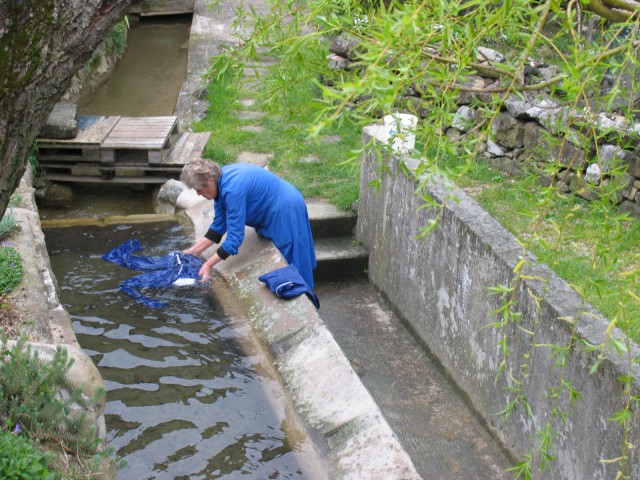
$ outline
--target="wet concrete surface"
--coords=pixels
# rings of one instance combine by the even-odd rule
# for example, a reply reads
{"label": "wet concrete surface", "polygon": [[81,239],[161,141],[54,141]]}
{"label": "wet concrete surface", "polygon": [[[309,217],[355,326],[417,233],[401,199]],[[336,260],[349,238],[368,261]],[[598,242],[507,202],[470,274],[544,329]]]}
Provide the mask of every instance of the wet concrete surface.
{"label": "wet concrete surface", "polygon": [[321,282],[315,289],[321,301],[320,315],[362,381],[374,399],[423,478],[433,480],[509,479],[513,476],[505,471],[512,465],[499,444],[473,413],[459,393],[410,332],[403,325],[380,293],[365,277],[347,282]]}

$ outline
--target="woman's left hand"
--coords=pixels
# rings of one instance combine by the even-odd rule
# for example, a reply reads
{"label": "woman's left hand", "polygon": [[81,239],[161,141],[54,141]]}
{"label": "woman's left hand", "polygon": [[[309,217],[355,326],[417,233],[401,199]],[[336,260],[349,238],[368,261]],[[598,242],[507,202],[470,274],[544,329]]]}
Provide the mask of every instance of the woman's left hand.
{"label": "woman's left hand", "polygon": [[208,283],[211,279],[212,275],[211,271],[211,267],[206,265],[203,265],[199,271],[199,276],[200,274],[201,280],[199,280],[203,283]]}

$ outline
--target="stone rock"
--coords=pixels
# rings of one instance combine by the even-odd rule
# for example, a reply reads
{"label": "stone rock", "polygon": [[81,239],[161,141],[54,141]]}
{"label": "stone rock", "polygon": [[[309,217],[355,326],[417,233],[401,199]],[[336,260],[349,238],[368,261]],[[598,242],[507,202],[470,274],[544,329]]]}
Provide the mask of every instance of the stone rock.
{"label": "stone rock", "polygon": [[44,194],[44,203],[45,207],[58,208],[70,207],[75,201],[75,194],[71,187],[55,183],[51,183],[46,188]]}
{"label": "stone rock", "polygon": [[560,139],[552,140],[546,130],[535,122],[527,122],[524,128],[524,148],[539,159],[543,159],[549,162],[554,162],[559,161],[561,164],[569,166],[574,170],[581,171],[584,167],[586,160],[586,153],[584,150],[577,148],[567,141],[560,141]]}
{"label": "stone rock", "polygon": [[159,214],[168,213],[174,213],[178,198],[181,193],[187,189],[186,185],[178,180],[170,179],[161,186],[156,197],[154,205],[154,212]]}
{"label": "stone rock", "polygon": [[561,72],[560,68],[554,65],[546,67],[542,68],[539,68],[539,75],[543,81],[549,80],[560,73]]}
{"label": "stone rock", "polygon": [[510,149],[523,147],[524,143],[524,122],[517,120],[507,113],[502,112],[497,115],[492,123],[492,129],[495,141],[505,147]]}
{"label": "stone rock", "polygon": [[640,156],[636,155],[627,155],[624,160],[628,167],[627,172],[637,178],[640,178]]}
{"label": "stone rock", "polygon": [[469,107],[463,104],[458,110],[454,116],[452,122],[452,127],[457,129],[462,132],[467,132],[472,128],[475,121],[477,115],[476,111]]}
{"label": "stone rock", "polygon": [[624,200],[620,205],[618,209],[619,213],[626,213],[636,217],[640,217],[640,204],[634,201]]}
{"label": "stone rock", "polygon": [[570,183],[571,190],[574,194],[591,201],[597,200],[599,197],[598,191],[594,187],[589,184],[583,179],[577,176],[575,176]]}
{"label": "stone rock", "polygon": [[176,198],[176,207],[182,209],[186,210],[190,208],[203,201],[203,197],[198,195],[195,190],[191,189],[186,189]]}
{"label": "stone rock", "polygon": [[494,63],[500,63],[504,62],[505,58],[501,53],[494,50],[490,48],[480,46],[478,49],[478,53],[477,58],[482,61],[488,61]]}
{"label": "stone rock", "polygon": [[357,48],[359,44],[359,42],[357,38],[347,33],[343,32],[337,36],[329,47],[329,51],[332,53],[352,61],[357,60],[358,56]]}
{"label": "stone rock", "polygon": [[[473,92],[465,91],[461,90],[457,97],[456,101],[458,105],[467,105],[471,104],[475,99],[477,95]],[[476,89],[483,89],[485,86],[485,81],[482,77],[476,76],[472,76],[461,86]]]}
{"label": "stone rock", "polygon": [[530,118],[527,112],[530,109],[532,105],[527,101],[514,96],[512,96],[505,99],[504,104],[508,111],[510,115],[517,119],[528,119]]}
{"label": "stone rock", "polygon": [[486,154],[487,152],[490,156],[499,157],[504,156],[505,154],[504,150],[498,144],[491,140],[487,140],[487,147]]}
{"label": "stone rock", "polygon": [[40,138],[57,139],[71,139],[75,138],[78,132],[77,107],[74,103],[61,102],[56,104],[47,119],[39,134]]}
{"label": "stone rock", "polygon": [[601,173],[600,168],[597,163],[589,165],[586,171],[585,176],[585,181],[595,185],[599,185],[601,177]]}
{"label": "stone rock", "polygon": [[447,138],[451,143],[455,143],[459,141],[462,136],[462,132],[456,128],[452,127],[446,129],[445,134]]}
{"label": "stone rock", "polygon": [[620,147],[615,145],[605,144],[600,147],[599,152],[600,164],[604,174],[611,170],[614,166],[618,165],[625,159],[627,155],[625,151]]}
{"label": "stone rock", "polygon": [[336,54],[331,54],[326,57],[329,63],[330,69],[335,70],[348,70],[351,63],[349,59]]}

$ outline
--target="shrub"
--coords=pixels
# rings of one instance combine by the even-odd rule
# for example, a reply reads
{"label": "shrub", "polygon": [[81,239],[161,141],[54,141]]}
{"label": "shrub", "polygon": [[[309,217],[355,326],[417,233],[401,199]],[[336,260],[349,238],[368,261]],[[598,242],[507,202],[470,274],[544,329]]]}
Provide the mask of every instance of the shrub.
{"label": "shrub", "polygon": [[[108,453],[99,451],[100,441],[96,431],[95,425],[85,422],[85,414],[75,415],[74,407],[93,408],[104,393],[100,390],[95,398],[89,399],[79,389],[68,382],[67,374],[73,363],[73,359],[69,357],[66,349],[58,346],[50,361],[43,361],[22,336],[14,345],[10,347],[4,335],[0,347],[0,431],[21,431],[33,441],[42,442],[51,453],[48,467],[57,476],[60,469],[66,472],[63,478],[88,478],[97,467],[99,459]],[[68,459],[69,452],[79,461],[75,464],[68,464],[67,460],[59,462],[54,450],[59,450],[61,458]]]}
{"label": "shrub", "polygon": [[19,253],[9,244],[3,242],[0,246],[0,293],[7,293],[12,291],[21,281],[23,272],[22,259]]}
{"label": "shrub", "polygon": [[19,228],[19,226],[13,214],[13,210],[10,208],[0,220],[0,239],[4,238],[8,236]]}
{"label": "shrub", "polygon": [[46,459],[46,455],[35,448],[29,440],[23,436],[7,432],[0,431],[0,478],[8,480],[46,480],[53,479],[54,475],[48,471]]}

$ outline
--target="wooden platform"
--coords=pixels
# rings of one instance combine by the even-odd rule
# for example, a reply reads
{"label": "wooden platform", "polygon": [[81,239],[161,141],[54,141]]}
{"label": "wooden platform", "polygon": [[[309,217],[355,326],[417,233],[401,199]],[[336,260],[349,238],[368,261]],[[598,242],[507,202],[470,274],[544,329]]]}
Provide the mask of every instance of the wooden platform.
{"label": "wooden platform", "polygon": [[38,138],[37,142],[38,148],[37,158],[48,179],[57,181],[78,182],[151,183],[162,183],[171,178],[178,178],[183,166],[190,160],[201,155],[210,136],[209,132],[199,133],[187,132],[179,134],[177,117],[116,117],[97,117],[80,117],[78,122],[79,130],[74,139],[65,140]]}

